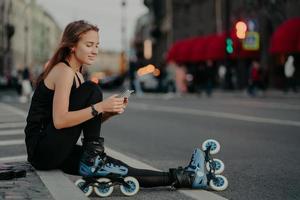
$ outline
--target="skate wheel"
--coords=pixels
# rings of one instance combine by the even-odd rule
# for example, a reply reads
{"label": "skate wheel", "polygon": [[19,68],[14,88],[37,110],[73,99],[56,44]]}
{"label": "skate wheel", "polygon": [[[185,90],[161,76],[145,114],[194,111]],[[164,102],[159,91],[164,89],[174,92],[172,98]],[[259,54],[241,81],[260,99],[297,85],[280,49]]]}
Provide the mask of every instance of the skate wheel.
{"label": "skate wheel", "polygon": [[226,177],[221,175],[216,175],[214,179],[210,180],[209,184],[212,189],[216,191],[221,191],[225,190],[228,186],[228,181]]}
{"label": "skate wheel", "polygon": [[85,186],[86,181],[82,179],[78,179],[75,183],[76,186],[82,191],[83,191],[83,192],[86,196],[90,196],[92,194],[93,190],[93,186],[89,185],[85,187],[84,184]]}
{"label": "skate wheel", "polygon": [[95,193],[100,197],[108,197],[112,193],[114,188],[113,187],[110,179],[106,178],[99,178],[97,181],[96,186],[94,188]]}
{"label": "skate wheel", "polygon": [[210,153],[211,154],[215,154],[219,152],[220,150],[220,146],[219,142],[213,139],[209,139],[205,141],[204,141],[202,145],[202,150],[204,151],[210,146],[211,146]]}
{"label": "skate wheel", "polygon": [[212,161],[213,162],[207,162],[206,164],[206,168],[209,172],[212,166],[213,169],[215,170],[213,170],[215,174],[220,174],[224,171],[225,167],[224,162],[219,159],[214,158]]}
{"label": "skate wheel", "polygon": [[123,194],[127,196],[132,196],[136,194],[139,190],[140,186],[139,188],[139,183],[136,178],[128,176],[123,180],[131,187],[127,187],[123,185],[120,186],[120,189]]}

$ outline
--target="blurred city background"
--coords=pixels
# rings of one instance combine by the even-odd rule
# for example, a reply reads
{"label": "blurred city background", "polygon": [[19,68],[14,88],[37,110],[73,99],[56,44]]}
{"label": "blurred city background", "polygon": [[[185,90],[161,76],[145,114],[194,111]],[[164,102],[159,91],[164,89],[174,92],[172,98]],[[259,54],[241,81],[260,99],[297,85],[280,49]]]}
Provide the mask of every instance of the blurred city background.
{"label": "blurred city background", "polygon": [[158,1],[154,0],[116,1],[99,2],[93,1],[87,3],[67,1],[63,3],[59,1],[11,0],[0,0],[1,19],[0,26],[0,88],[16,88],[23,70],[28,68],[31,83],[34,88],[35,79],[51,56],[58,42],[64,26],[71,21],[83,18],[96,24],[100,27],[101,52],[96,63],[86,71],[87,79],[98,80],[103,88],[118,88],[128,81],[127,87],[131,87],[139,92],[157,92],[200,93],[204,90],[209,96],[215,88],[225,90],[245,90],[252,96],[257,95],[257,91],[263,92],[269,89],[281,90],[286,92],[290,90],[296,92],[299,85],[300,19],[299,14],[300,2],[296,0],[232,0],[196,1],[188,0],[182,1],[170,0]]}
{"label": "blurred city background", "polygon": [[[25,161],[27,157],[24,141],[24,128],[31,95],[34,90],[36,79],[58,44],[63,28],[71,21],[84,19],[100,27],[100,52],[95,63],[84,71],[85,78],[97,82],[104,90],[104,97],[120,92],[125,88],[135,89],[125,113],[105,123],[101,131],[106,147],[148,164],[160,170],[167,170],[171,167],[186,166],[195,147],[200,147],[203,141],[212,137],[221,143],[221,152],[215,156],[225,162],[224,175],[228,178],[229,186],[225,191],[212,194],[225,199],[300,200],[300,147],[300,95],[299,91],[300,77],[300,0],[75,0],[0,0],[0,162]],[[205,199],[198,190],[188,191],[184,193],[172,192],[165,188],[143,189],[131,199]],[[6,193],[11,196],[11,190],[4,184],[0,182],[0,198]],[[24,190],[17,188],[18,192],[24,194],[22,199],[30,199],[32,190]],[[124,199],[123,195],[113,194],[112,199]]]}

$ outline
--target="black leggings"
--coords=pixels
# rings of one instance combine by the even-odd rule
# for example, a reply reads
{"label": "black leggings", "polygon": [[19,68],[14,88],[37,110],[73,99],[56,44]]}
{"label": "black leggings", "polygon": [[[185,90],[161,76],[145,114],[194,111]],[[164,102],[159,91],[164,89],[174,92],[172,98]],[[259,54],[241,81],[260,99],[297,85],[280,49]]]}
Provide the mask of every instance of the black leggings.
{"label": "black leggings", "polygon": [[[84,139],[89,140],[100,137],[101,123],[101,119],[102,115],[97,116],[79,125],[73,127],[61,129],[56,129],[53,124],[53,121],[47,125],[43,133],[43,137],[40,138],[35,150],[32,161],[32,165],[37,169],[43,170],[60,169],[66,173],[76,175],[78,175],[80,158],[83,151],[82,146],[76,145],[82,131],[83,133]],[[108,162],[124,166],[128,168],[128,175],[136,177],[142,187],[147,187],[166,186],[171,185],[172,179],[169,172],[163,172],[133,168],[124,163],[123,162],[108,156]],[[84,83],[71,92],[69,106],[70,111],[80,110],[98,102],[102,101],[102,93],[99,86],[89,81]]]}

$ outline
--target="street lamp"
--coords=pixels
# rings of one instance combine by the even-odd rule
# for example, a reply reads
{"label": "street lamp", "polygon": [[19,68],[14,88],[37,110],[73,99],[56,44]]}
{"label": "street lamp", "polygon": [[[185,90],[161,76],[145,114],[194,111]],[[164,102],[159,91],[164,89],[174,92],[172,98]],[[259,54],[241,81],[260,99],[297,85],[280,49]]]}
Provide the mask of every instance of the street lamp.
{"label": "street lamp", "polygon": [[28,8],[30,5],[30,0],[25,0],[25,5],[23,13],[25,22],[24,25],[24,65],[27,66],[28,50],[28,16],[27,12]]}
{"label": "street lamp", "polygon": [[121,33],[122,51],[125,52],[126,52],[126,25],[127,21],[126,23],[126,4],[127,6],[126,0],[122,0],[121,7],[122,5],[122,9],[121,24]]}
{"label": "street lamp", "polygon": [[122,6],[121,23],[121,42],[122,46],[121,55],[120,72],[123,74],[127,65],[126,52],[127,48],[126,41],[126,12],[125,14],[126,8],[126,0],[122,0],[121,6]]}

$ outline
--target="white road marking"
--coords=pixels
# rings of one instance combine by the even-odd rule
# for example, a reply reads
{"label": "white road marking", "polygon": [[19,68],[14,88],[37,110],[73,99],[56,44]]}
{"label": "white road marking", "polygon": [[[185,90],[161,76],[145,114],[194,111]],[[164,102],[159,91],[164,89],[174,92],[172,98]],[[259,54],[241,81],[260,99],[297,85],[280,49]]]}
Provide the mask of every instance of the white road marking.
{"label": "white road marking", "polygon": [[15,115],[13,113],[1,112],[0,115],[0,117],[7,117]]}
{"label": "white road marking", "polygon": [[17,135],[26,135],[24,133],[24,129],[14,129],[12,130],[0,130],[0,136]]}
{"label": "white road marking", "polygon": [[226,104],[233,105],[237,105],[237,104],[249,107],[262,108],[278,109],[285,110],[300,110],[300,106],[299,105],[283,103],[271,102],[270,101],[266,102],[257,101],[251,100],[253,101],[247,100],[240,101],[232,100],[231,100],[226,103]]}
{"label": "white road marking", "polygon": [[[298,105],[290,103],[277,102],[273,102],[269,100],[267,102],[265,101],[261,101],[258,99],[253,99],[249,100],[245,99],[238,101],[234,98],[230,98],[230,99],[227,98],[228,101],[225,102],[223,101],[218,102],[221,104],[228,105],[235,105],[237,104],[249,107],[264,108],[280,109],[293,110],[300,110],[300,105]],[[195,95],[186,94],[182,96],[174,94],[153,94],[149,93],[151,94],[145,94],[141,97],[135,96],[132,98],[143,99],[161,99],[165,100],[174,99],[198,99],[200,98]],[[222,96],[217,95],[212,100],[214,101],[219,99],[217,98],[222,98],[224,94],[220,95]]]}
{"label": "white road marking", "polygon": [[0,129],[9,128],[21,128],[19,127],[24,128],[26,124],[27,123],[22,122],[9,122],[5,123],[0,123]]}
{"label": "white road marking", "polygon": [[300,121],[287,120],[283,120],[271,118],[258,117],[239,114],[230,113],[222,112],[208,111],[185,108],[181,108],[168,106],[147,105],[149,104],[131,102],[130,104],[130,108],[135,109],[146,110],[162,112],[167,112],[181,114],[189,114],[194,115],[211,117],[220,118],[230,119],[243,121],[259,123],[265,123],[281,125],[293,126],[297,126],[300,127]]}
{"label": "white road marking", "polygon": [[16,140],[6,140],[0,141],[0,146],[3,146],[16,145],[24,144],[25,143],[24,139],[18,139]]}
{"label": "white road marking", "polygon": [[0,159],[0,163],[3,163],[6,162],[4,163],[13,162],[26,161],[27,159],[27,155],[20,155],[18,156],[2,157]]}
{"label": "white road marking", "polygon": [[8,104],[0,103],[0,108],[12,113],[16,114],[23,117],[25,119],[27,117],[27,113],[22,110],[9,105]]}

